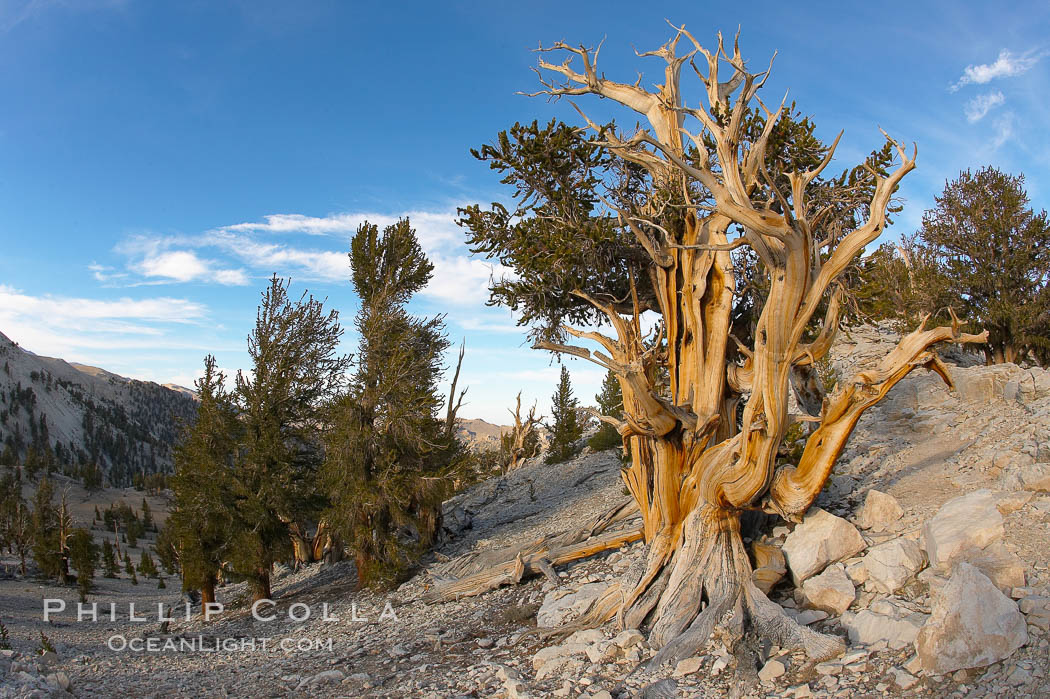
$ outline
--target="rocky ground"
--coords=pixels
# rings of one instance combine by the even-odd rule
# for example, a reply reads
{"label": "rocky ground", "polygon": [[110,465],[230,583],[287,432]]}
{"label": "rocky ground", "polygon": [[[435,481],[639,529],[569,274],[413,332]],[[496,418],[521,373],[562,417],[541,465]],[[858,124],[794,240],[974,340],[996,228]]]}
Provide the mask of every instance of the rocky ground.
{"label": "rocky ground", "polygon": [[[742,669],[717,639],[675,667],[648,675],[637,667],[652,654],[641,634],[609,625],[555,641],[539,632],[569,622],[644,553],[641,543],[560,568],[557,582],[541,577],[463,600],[426,606],[420,599],[449,558],[528,542],[581,524],[624,498],[616,452],[585,455],[563,465],[532,464],[506,477],[489,480],[446,503],[448,536],[427,561],[427,569],[388,595],[354,592],[352,565],[339,564],[278,571],[274,621],[254,621],[246,607],[243,585],[227,585],[220,592],[228,611],[207,623],[196,614],[162,624],[153,608],[145,622],[129,621],[128,604],[179,603],[177,591],[105,580],[95,599],[117,605],[115,620],[75,622],[75,592],[16,578],[0,581],[0,616],[8,626],[14,651],[0,652],[0,696],[197,696],[570,697],[834,696],[1041,697],[1050,693],[1050,374],[1010,366],[953,368],[958,391],[948,392],[937,377],[918,370],[894,389],[889,399],[866,414],[816,506],[799,525],[772,523],[756,542],[775,546],[786,558],[786,575],[770,595],[801,622],[848,639],[844,656],[815,665],[775,647],[761,648],[762,663]],[[893,336],[871,328],[855,331],[836,345],[833,365],[843,377],[885,353]],[[69,609],[46,624],[40,616],[43,597],[65,598]],[[54,643],[55,656],[37,653],[41,631]],[[151,640],[157,651],[107,648]]]}

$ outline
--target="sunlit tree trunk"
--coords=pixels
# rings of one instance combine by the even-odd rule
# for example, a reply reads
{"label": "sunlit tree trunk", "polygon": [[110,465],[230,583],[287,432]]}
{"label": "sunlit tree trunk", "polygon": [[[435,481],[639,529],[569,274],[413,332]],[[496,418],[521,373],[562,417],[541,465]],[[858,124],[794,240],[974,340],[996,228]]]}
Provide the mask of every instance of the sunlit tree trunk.
{"label": "sunlit tree trunk", "polygon": [[[839,321],[840,299],[835,283],[844,270],[884,229],[889,198],[916,161],[894,140],[901,163],[889,174],[877,174],[868,220],[841,237],[820,232],[825,210],[807,200],[807,187],[830,162],[835,146],[814,170],[787,173],[791,191],[784,195],[770,186],[767,199],[754,200],[768,181],[764,148],[784,107],[766,112],[766,129],[755,142],[745,142],[740,128],[767,73],[748,74],[737,46],[708,52],[682,28],[671,42],[652,54],[666,60],[665,82],[655,92],[605,79],[594,66],[595,52],[558,43],[551,48],[583,59],[583,74],[566,63],[540,62],[540,69],[561,75],[565,82],[542,92],[555,95],[597,94],[636,110],[649,127],[623,138],[604,132],[603,146],[648,170],[659,187],[677,187],[684,198],[684,213],[653,209],[645,215],[620,210],[620,222],[631,229],[651,258],[651,277],[662,321],[660,342],[642,336],[637,293],[633,315],[580,290],[575,292],[605,314],[614,332],[610,335],[564,327],[566,334],[598,344],[600,351],[542,340],[536,346],[582,357],[616,373],[623,392],[624,419],[604,418],[618,429],[632,458],[623,480],[641,510],[647,566],[608,590],[587,621],[618,617],[623,627],[648,629],[656,664],[691,656],[728,613],[734,634],[760,633],[782,647],[803,648],[812,658],[826,658],[842,650],[842,641],[796,624],[754,584],[752,563],[741,539],[740,518],[745,511],[760,510],[797,521],[817,496],[862,413],[915,367],[926,366],[949,378],[931,346],[943,341],[974,342],[984,337],[962,334],[958,326],[914,331],[875,368],[852,377],[811,410],[817,415],[789,415],[789,393],[829,350]],[[755,326],[753,347],[731,338],[731,315],[736,288],[730,250],[747,245],[755,252],[768,272],[769,291]],[[815,425],[798,465],[777,467],[775,457],[788,427],[802,419]],[[678,89],[682,64],[698,54],[706,100],[708,105],[687,106]],[[700,183],[714,202],[702,207],[691,201],[689,183]],[[827,303],[819,333],[806,340],[820,302]],[[686,116],[700,123],[709,143],[682,128]],[[676,53],[682,40],[694,46],[686,55]],[[728,80],[720,82],[719,70],[729,68]],[[665,368],[669,383],[665,386],[659,376]],[[698,151],[685,156],[689,143]]]}

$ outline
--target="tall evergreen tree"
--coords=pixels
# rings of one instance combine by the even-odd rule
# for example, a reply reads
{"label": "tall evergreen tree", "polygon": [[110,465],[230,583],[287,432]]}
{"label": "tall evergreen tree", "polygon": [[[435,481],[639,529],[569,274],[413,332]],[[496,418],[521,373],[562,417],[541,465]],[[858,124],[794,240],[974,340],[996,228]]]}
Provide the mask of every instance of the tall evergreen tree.
{"label": "tall evergreen tree", "polygon": [[355,321],[361,338],[356,371],[348,391],[336,402],[331,417],[323,479],[331,503],[326,518],[354,552],[360,584],[392,581],[412,562],[417,551],[432,542],[440,524],[440,505],[447,488],[446,476],[459,449],[454,433],[455,408],[450,409],[445,420],[438,418],[443,403],[436,386],[442,370],[442,355],[448,347],[441,318],[417,318],[408,313],[404,306],[430,279],[433,268],[422,250],[407,218],[380,231],[377,226],[364,222],[351,241],[352,282],[362,304]]}
{"label": "tall evergreen tree", "polygon": [[583,425],[577,400],[573,395],[569,373],[566,366],[562,365],[558,387],[552,397],[551,413],[553,422],[549,426],[550,440],[546,459],[547,463],[560,463],[573,457],[576,452],[576,443],[583,435]]}
{"label": "tall evergreen tree", "polygon": [[32,521],[33,537],[32,553],[34,559],[42,574],[47,577],[56,578],[60,575],[62,567],[60,539],[59,512],[52,502],[54,491],[51,481],[45,476],[40,482],[35,495]]}
{"label": "tall evergreen tree", "polygon": [[934,208],[924,213],[922,227],[914,240],[912,264],[929,313],[951,304],[970,324],[990,331],[985,350],[989,363],[1019,362],[1031,352],[1044,365],[1050,363],[1050,221],[1045,210],[1036,214],[1030,206],[1022,175],[1013,176],[990,166],[974,172],[964,170],[956,180],[947,183]]}
{"label": "tall evergreen tree", "polygon": [[141,507],[142,517],[142,525],[144,530],[147,531],[155,529],[151,509],[147,500],[143,498]]}
{"label": "tall evergreen tree", "polygon": [[0,548],[6,547],[19,558],[21,575],[26,575],[26,557],[33,543],[33,530],[31,512],[21,496],[21,483],[9,472],[0,481]]}
{"label": "tall evergreen tree", "polygon": [[[623,396],[619,381],[612,371],[608,371],[602,383],[601,391],[595,396],[598,406],[598,412],[603,416],[613,418],[617,423],[622,422],[623,408]],[[615,426],[607,422],[602,422],[598,430],[588,441],[588,445],[595,451],[600,451],[623,445],[623,441]]]}
{"label": "tall evergreen tree", "polygon": [[114,550],[108,538],[103,538],[102,554],[103,572],[105,578],[116,578],[119,572],[119,568],[114,554]]}
{"label": "tall evergreen tree", "polygon": [[165,528],[178,553],[185,589],[200,589],[203,603],[215,602],[215,584],[230,543],[235,518],[231,476],[241,426],[231,395],[226,391],[224,374],[218,370],[214,356],[208,355],[204,361],[204,374],[195,384],[199,401],[196,421],[185,432],[175,451],[176,470],[171,482],[176,502]]}
{"label": "tall evergreen tree", "polygon": [[91,590],[99,556],[99,547],[95,544],[92,536],[88,530],[81,528],[74,528],[70,534],[68,547],[70,561],[77,572],[77,584],[81,602],[86,602],[87,595]]}
{"label": "tall evergreen tree", "polygon": [[317,471],[324,455],[316,433],[324,409],[342,386],[350,358],[336,354],[342,332],[336,311],[324,312],[323,302],[304,293],[297,301],[288,296],[289,282],[275,276],[264,293],[254,329],[249,339],[249,353],[253,366],[249,375],[238,371],[235,393],[245,432],[232,473],[234,536],[228,557],[236,573],[252,582],[254,600],[269,598],[272,563],[291,555],[290,525],[316,516],[323,505],[317,486]]}

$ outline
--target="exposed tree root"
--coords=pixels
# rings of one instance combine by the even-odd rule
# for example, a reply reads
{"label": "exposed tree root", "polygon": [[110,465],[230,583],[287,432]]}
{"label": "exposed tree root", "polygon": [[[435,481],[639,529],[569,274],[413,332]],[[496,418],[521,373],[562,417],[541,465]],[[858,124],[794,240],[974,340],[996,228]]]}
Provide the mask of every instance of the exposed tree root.
{"label": "exposed tree root", "polygon": [[620,628],[637,628],[648,632],[650,646],[660,649],[647,665],[650,670],[695,655],[719,627],[732,648],[754,646],[764,639],[786,649],[801,649],[812,662],[819,662],[840,654],[845,650],[845,643],[838,637],[818,633],[795,622],[754,583],[752,566],[740,538],[739,514],[705,505],[688,515],[681,534],[683,543],[675,553],[667,554],[655,540],[644,565],[631,569],[619,584],[612,586],[577,623],[556,631],[558,637],[578,629],[597,626],[618,615]]}

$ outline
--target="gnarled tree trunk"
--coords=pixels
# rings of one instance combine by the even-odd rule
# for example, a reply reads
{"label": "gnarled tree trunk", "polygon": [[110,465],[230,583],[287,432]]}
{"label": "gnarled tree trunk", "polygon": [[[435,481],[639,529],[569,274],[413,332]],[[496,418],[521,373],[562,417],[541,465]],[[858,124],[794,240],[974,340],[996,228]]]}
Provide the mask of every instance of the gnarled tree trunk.
{"label": "gnarled tree trunk", "polygon": [[511,414],[514,419],[514,425],[509,433],[501,435],[502,443],[501,447],[503,462],[501,466],[504,473],[512,471],[523,465],[525,460],[534,456],[537,452],[529,446],[531,440],[535,439],[536,427],[541,420],[535,416],[536,404],[531,407],[527,416],[523,418],[521,414],[521,392],[516,397],[516,408]]}
{"label": "gnarled tree trunk", "polygon": [[[547,83],[546,95],[597,94],[640,112],[650,127],[625,138],[603,130],[605,149],[646,169],[658,187],[682,193],[681,207],[653,206],[644,212],[619,211],[621,225],[629,227],[651,258],[650,277],[662,323],[657,341],[642,336],[637,292],[632,313],[582,290],[574,292],[605,314],[616,335],[563,327],[567,334],[599,344],[601,352],[545,340],[535,346],[582,357],[616,373],[624,396],[624,420],[604,419],[617,427],[632,458],[623,478],[641,513],[647,552],[646,567],[610,589],[585,621],[596,622],[617,616],[624,627],[647,629],[657,664],[693,655],[718,623],[728,626],[737,636],[753,632],[822,660],[841,651],[842,641],[797,625],[753,583],[753,566],[741,541],[740,516],[750,510],[761,510],[797,521],[816,497],[863,411],[883,398],[892,386],[919,365],[949,377],[931,347],[940,341],[979,342],[985,337],[962,334],[958,327],[915,330],[875,369],[843,381],[832,396],[801,401],[810,415],[788,415],[792,380],[805,399],[806,376],[829,350],[839,322],[840,299],[834,284],[854,258],[884,230],[891,194],[916,161],[894,140],[901,163],[889,174],[871,171],[875,183],[866,221],[842,234],[821,231],[829,209],[807,200],[807,188],[831,160],[835,145],[812,171],[785,173],[791,191],[782,191],[766,171],[766,145],[784,107],[766,112],[766,125],[757,139],[745,139],[742,123],[768,73],[748,74],[738,47],[707,52],[683,27],[668,44],[651,54],[666,60],[665,82],[654,92],[603,78],[593,64],[596,52],[559,43],[552,48],[582,58],[583,70],[541,60],[539,68],[562,75],[564,84]],[[746,245],[755,252],[767,272],[769,288],[749,347],[731,337],[731,315],[736,281],[730,251]],[[798,465],[777,467],[776,456],[787,429],[799,419],[815,423]],[[697,69],[706,103],[688,107],[680,91],[680,69],[697,54],[706,60],[706,74]],[[819,333],[806,335],[821,302],[826,305]],[[708,203],[693,202],[696,184],[709,194]],[[702,135],[683,128],[689,118],[698,123]],[[682,56],[676,51],[683,39],[694,48]],[[719,70],[728,67],[728,80],[720,82]]]}

